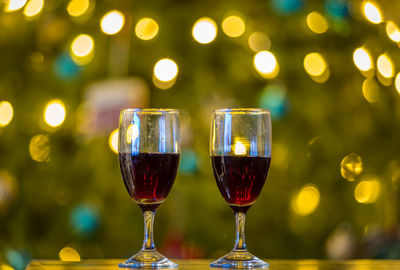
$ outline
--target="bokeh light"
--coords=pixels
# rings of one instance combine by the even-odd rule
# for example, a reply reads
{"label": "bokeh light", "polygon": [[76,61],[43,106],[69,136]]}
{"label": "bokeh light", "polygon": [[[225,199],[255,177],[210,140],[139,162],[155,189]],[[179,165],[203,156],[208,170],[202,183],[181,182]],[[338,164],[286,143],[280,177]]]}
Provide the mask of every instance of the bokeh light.
{"label": "bokeh light", "polygon": [[377,69],[380,74],[385,78],[392,78],[394,75],[394,68],[392,60],[385,54],[381,54],[377,59]]}
{"label": "bokeh light", "polygon": [[378,24],[382,22],[383,21],[380,9],[377,4],[377,3],[369,1],[367,1],[362,4],[362,9],[363,13],[367,20],[371,22],[371,23]]}
{"label": "bokeh light", "polygon": [[88,0],[72,0],[68,3],[67,8],[67,12],[68,12],[70,16],[77,17],[82,15],[89,9],[90,1]]}
{"label": "bokeh light", "polygon": [[138,138],[139,134],[139,129],[138,125],[134,124],[132,124],[128,126],[126,133],[126,140],[128,144],[132,143],[133,142]]}
{"label": "bokeh light", "polygon": [[38,15],[42,10],[44,6],[44,0],[30,0],[26,5],[24,9],[24,15],[28,17],[32,17]]}
{"label": "bokeh light", "polygon": [[73,208],[70,214],[70,220],[71,224],[75,230],[77,232],[82,235],[89,235],[95,231],[98,228],[99,224],[99,214],[96,208],[91,205],[86,204],[82,204],[77,206]]}
{"label": "bokeh light", "polygon": [[399,94],[400,94],[400,72],[396,75],[395,82],[395,87]]}
{"label": "bokeh light", "polygon": [[78,57],[84,57],[90,54],[92,51],[94,47],[94,41],[92,37],[88,35],[84,34],[81,34],[76,37],[73,41],[71,45],[71,50],[73,54],[74,55]]}
{"label": "bokeh light", "polygon": [[109,140],[108,140],[110,148],[114,153],[118,153],[118,146],[119,134],[118,129],[116,129],[112,131],[109,137]]}
{"label": "bokeh light", "polygon": [[14,268],[10,266],[5,264],[1,264],[0,266],[0,270],[16,270]]}
{"label": "bokeh light", "polygon": [[397,25],[392,21],[387,21],[386,24],[386,32],[389,38],[393,41],[397,43],[398,42],[400,42],[400,31]]}
{"label": "bokeh light", "polygon": [[8,0],[5,5],[4,10],[6,12],[12,12],[20,9],[24,7],[27,1],[28,0]]}
{"label": "bokeh light", "polygon": [[61,261],[70,261],[68,262],[76,261],[80,261],[81,259],[79,254],[76,250],[71,247],[66,246],[60,250],[58,254]]}
{"label": "bokeh light", "polygon": [[150,40],[154,38],[157,34],[159,29],[159,27],[156,21],[150,18],[141,18],[136,25],[135,30],[136,36],[141,39],[144,40]]}
{"label": "bokeh light", "polygon": [[263,108],[271,109],[271,115],[272,119],[278,119],[284,115],[287,111],[287,103],[286,88],[281,84],[268,84],[261,92],[259,102],[259,106]]}
{"label": "bokeh light", "polygon": [[214,20],[210,18],[206,17],[202,17],[196,21],[192,29],[192,34],[195,40],[200,43],[202,44],[206,44],[210,43],[216,38],[217,34],[217,26]]}
{"label": "bokeh light", "polygon": [[315,11],[308,14],[307,17],[306,21],[307,25],[312,32],[319,34],[325,33],[328,29],[328,24],[324,16],[322,15],[318,12]]}
{"label": "bokeh light", "polygon": [[236,155],[245,155],[247,151],[246,152],[246,147],[244,143],[242,141],[238,140],[236,140],[236,141],[233,148],[235,156]]}
{"label": "bokeh light", "polygon": [[365,180],[358,183],[354,191],[354,196],[357,201],[357,202],[365,204],[370,204],[375,202],[378,198],[380,194],[380,192],[381,186],[379,181],[377,180]]}
{"label": "bokeh light", "polygon": [[13,109],[12,104],[7,101],[1,101],[0,104],[0,127],[2,127],[6,126],[12,121],[14,112]]}
{"label": "bokeh light", "polygon": [[263,51],[258,52],[254,57],[253,62],[255,68],[260,75],[268,79],[273,78],[277,76],[279,72],[279,66],[277,60],[275,56],[272,52],[263,50]]}
{"label": "bokeh light", "polygon": [[166,58],[160,60],[155,64],[154,69],[154,76],[159,80],[163,82],[167,82],[173,80],[177,77],[178,71],[178,66],[173,60]]}
{"label": "bokeh light", "polygon": [[233,15],[225,18],[222,23],[222,27],[223,31],[227,36],[232,37],[238,37],[242,35],[245,31],[245,23],[243,19],[242,18],[238,16]]}
{"label": "bokeh light", "polygon": [[320,193],[316,185],[310,184],[306,184],[308,185],[303,186],[299,192],[293,197],[292,202],[292,210],[297,214],[302,216],[306,216],[314,212],[318,206],[320,201]]}
{"label": "bokeh light", "polygon": [[354,63],[359,70],[363,71],[367,71],[371,69],[372,69],[372,62],[373,64],[370,54],[363,48],[358,48],[354,51],[353,55],[353,59]]}
{"label": "bokeh light", "polygon": [[114,35],[121,31],[125,23],[125,18],[124,14],[117,10],[112,10],[104,15],[101,20],[100,25],[102,32],[108,35]]}
{"label": "bokeh light", "polygon": [[0,170],[0,214],[2,213],[10,207],[12,202],[16,196],[18,191],[18,183],[16,179],[9,172],[4,170]]}
{"label": "bokeh light", "polygon": [[48,126],[53,127],[57,127],[61,125],[64,121],[66,116],[66,112],[64,103],[60,100],[51,100],[46,106],[44,112],[44,120]]}
{"label": "bokeh light", "polygon": [[341,173],[342,177],[351,182],[355,180],[362,172],[363,171],[363,167],[362,160],[360,156],[354,153],[350,153],[350,154],[346,156],[342,159],[340,167],[341,169]]}
{"label": "bokeh light", "polygon": [[370,103],[374,103],[378,102],[380,95],[380,88],[377,82],[374,78],[369,78],[365,79],[362,85],[362,92],[365,99]]}
{"label": "bokeh light", "polygon": [[320,76],[324,73],[327,68],[327,65],[324,59],[321,54],[315,52],[311,53],[310,53],[305,56],[303,64],[306,71],[309,75],[314,76]]}
{"label": "bokeh light", "polygon": [[271,41],[270,39],[265,33],[261,32],[253,32],[253,33],[249,35],[248,42],[249,46],[254,52],[258,52],[262,50],[269,50],[271,46]]}
{"label": "bokeh light", "polygon": [[50,149],[50,140],[48,135],[47,135],[40,134],[35,136],[30,140],[29,147],[29,152],[31,157],[34,161],[41,162],[47,162],[49,161]]}

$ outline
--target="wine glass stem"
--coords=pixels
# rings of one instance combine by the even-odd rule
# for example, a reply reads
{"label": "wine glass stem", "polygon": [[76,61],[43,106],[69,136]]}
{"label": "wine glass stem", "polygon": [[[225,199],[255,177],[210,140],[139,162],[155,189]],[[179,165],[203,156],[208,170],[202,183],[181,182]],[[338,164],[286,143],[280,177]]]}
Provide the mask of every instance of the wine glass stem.
{"label": "wine glass stem", "polygon": [[143,244],[142,251],[150,251],[155,250],[154,240],[153,235],[153,225],[154,221],[155,211],[143,211],[144,223],[144,239]]}
{"label": "wine glass stem", "polygon": [[245,224],[246,214],[243,212],[235,211],[236,231],[236,235],[234,251],[246,251],[245,236]]}

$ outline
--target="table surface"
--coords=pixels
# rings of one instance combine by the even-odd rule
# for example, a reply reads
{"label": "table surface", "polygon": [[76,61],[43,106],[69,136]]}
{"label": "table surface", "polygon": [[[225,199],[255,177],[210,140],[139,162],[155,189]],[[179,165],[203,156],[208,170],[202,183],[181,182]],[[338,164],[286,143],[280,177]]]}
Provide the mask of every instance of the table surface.
{"label": "table surface", "polygon": [[[270,265],[268,270],[390,270],[400,270],[400,260],[360,260],[338,261],[305,260],[270,260],[266,260]],[[86,260],[79,262],[64,262],[56,260],[32,260],[25,270],[97,270],[122,270],[118,267],[118,263],[122,262],[122,259],[113,259],[111,260]],[[179,270],[204,269],[210,269],[209,264],[212,260],[173,260],[179,264]],[[215,269],[222,269],[220,268],[212,268]]]}

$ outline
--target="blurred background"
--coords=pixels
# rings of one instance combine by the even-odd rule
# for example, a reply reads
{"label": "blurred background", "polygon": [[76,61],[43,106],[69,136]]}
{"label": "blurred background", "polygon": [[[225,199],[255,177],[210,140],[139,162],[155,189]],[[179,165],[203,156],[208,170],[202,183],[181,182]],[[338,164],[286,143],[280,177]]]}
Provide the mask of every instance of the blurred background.
{"label": "blurred background", "polygon": [[140,248],[143,235],[143,223],[141,213],[124,188],[117,160],[117,130],[119,109],[129,107],[168,107],[181,109],[182,149],[179,173],[170,195],[157,212],[155,223],[155,240],[160,251],[173,258],[216,258],[233,248],[234,220],[232,212],[219,193],[212,175],[208,150],[208,141],[211,109],[225,107],[261,107],[271,109],[273,118],[273,150],[270,174],[261,196],[248,213],[246,234],[249,250],[262,258],[322,258],[337,259],[360,258],[400,258],[399,222],[400,146],[400,29],[400,1],[294,0],[203,1],[71,0],[2,0],[0,4],[0,260],[2,270],[22,269],[30,259],[78,260],[92,258],[120,258],[130,256]]}

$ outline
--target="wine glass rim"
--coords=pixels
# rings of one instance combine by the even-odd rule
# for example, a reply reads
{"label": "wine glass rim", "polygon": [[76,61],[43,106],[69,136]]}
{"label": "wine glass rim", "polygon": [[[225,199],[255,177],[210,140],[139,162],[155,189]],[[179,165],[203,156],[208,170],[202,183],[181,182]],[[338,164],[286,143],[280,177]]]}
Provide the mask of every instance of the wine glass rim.
{"label": "wine glass rim", "polygon": [[239,113],[237,114],[243,113],[256,114],[260,114],[265,113],[270,114],[270,110],[269,109],[261,108],[223,108],[219,109],[213,109],[213,112],[216,113]]}
{"label": "wine glass rim", "polygon": [[152,113],[150,112],[157,113],[179,113],[179,109],[165,108],[125,108],[120,110],[122,112],[147,112]]}

